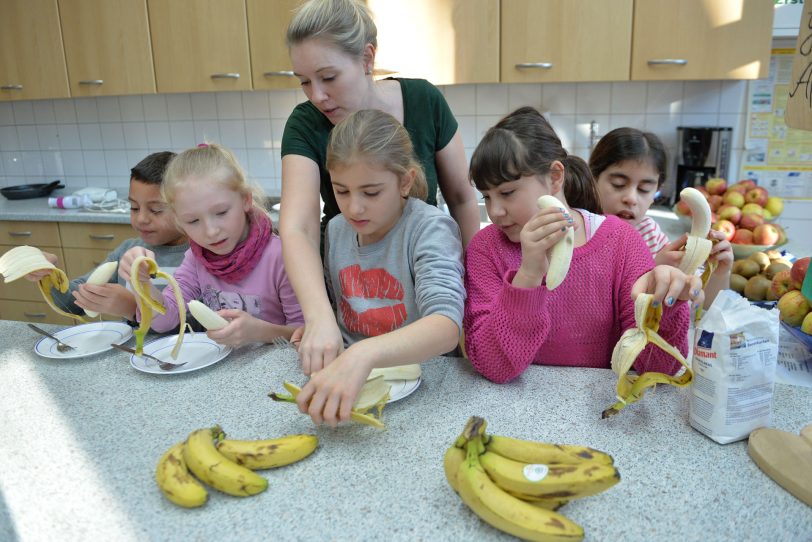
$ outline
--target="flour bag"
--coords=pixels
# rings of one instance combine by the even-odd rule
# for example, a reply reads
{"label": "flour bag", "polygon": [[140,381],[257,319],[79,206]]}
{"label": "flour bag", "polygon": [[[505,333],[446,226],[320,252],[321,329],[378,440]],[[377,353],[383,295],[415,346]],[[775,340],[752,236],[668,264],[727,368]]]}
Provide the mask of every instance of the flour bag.
{"label": "flour bag", "polygon": [[767,310],[750,304],[747,300],[731,290],[723,290],[697,324],[694,337],[692,363],[694,378],[691,386],[689,419],[691,426],[715,441],[724,444],[747,438],[753,429],[771,425],[773,389],[778,355],[779,333],[779,310]]}

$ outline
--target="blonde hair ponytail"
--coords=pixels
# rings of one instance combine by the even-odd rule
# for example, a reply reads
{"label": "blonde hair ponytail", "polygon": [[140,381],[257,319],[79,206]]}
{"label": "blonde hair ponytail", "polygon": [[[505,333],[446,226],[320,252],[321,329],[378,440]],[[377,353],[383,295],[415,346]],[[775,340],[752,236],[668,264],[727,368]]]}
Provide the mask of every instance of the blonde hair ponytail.
{"label": "blonde hair ponytail", "polygon": [[288,48],[310,39],[320,39],[334,45],[351,56],[361,57],[367,44],[377,47],[377,29],[365,4],[356,0],[309,0],[300,6],[295,13],[287,29],[286,40]]}

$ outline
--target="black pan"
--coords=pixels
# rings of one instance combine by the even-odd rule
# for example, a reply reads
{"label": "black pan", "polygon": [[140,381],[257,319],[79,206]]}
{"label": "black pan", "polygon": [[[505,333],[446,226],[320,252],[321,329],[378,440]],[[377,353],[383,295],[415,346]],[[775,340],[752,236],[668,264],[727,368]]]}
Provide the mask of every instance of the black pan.
{"label": "black pan", "polygon": [[13,200],[26,199],[49,196],[53,190],[65,188],[59,179],[50,183],[44,183],[21,185],[7,187],[0,189],[0,193],[8,199]]}

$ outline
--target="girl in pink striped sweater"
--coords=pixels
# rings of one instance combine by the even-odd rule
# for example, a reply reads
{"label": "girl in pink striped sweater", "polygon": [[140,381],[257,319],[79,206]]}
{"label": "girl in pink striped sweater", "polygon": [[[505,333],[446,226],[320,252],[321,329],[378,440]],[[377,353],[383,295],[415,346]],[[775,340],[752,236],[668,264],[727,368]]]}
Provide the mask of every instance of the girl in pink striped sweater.
{"label": "girl in pink striped sweater", "polygon": [[[687,233],[671,243],[654,220],[646,214],[653,202],[657,191],[665,180],[667,158],[665,149],[661,141],[655,134],[623,126],[611,131],[601,138],[590,155],[589,165],[596,184],[601,206],[605,214],[614,215],[634,226],[645,241],[657,264],[679,266],[683,256]],[[710,256],[718,265],[705,288],[705,308],[709,307],[720,290],[728,288],[733,260],[732,247],[723,232],[712,230],[708,237],[715,242]]]}
{"label": "girl in pink striped sweater", "polygon": [[[609,368],[612,349],[623,332],[634,325],[634,297],[641,292],[653,293],[656,303],[666,304],[659,333],[686,354],[689,317],[703,300],[700,280],[667,265],[656,266],[646,245],[634,228],[616,216],[601,216],[597,191],[586,163],[581,159],[567,154],[550,124],[533,108],[523,107],[508,115],[487,132],[471,157],[470,178],[483,196],[492,224],[481,230],[472,240],[466,251],[466,300],[464,324],[466,352],[474,368],[490,380],[501,383],[517,378],[531,364]],[[568,228],[574,228],[575,246],[569,271],[562,284],[552,291],[545,286],[549,249],[563,237]],[[675,373],[681,365],[661,351],[648,346],[635,363],[636,370]],[[562,208],[538,211],[536,199],[548,193],[562,201]]]}

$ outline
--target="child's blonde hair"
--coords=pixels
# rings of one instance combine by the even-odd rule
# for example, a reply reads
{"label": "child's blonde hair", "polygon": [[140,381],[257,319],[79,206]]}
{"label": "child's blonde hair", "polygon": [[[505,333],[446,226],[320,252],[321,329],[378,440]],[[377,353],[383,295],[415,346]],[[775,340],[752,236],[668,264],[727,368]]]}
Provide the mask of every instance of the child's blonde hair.
{"label": "child's blonde hair", "polygon": [[356,0],[309,0],[298,8],[287,29],[286,41],[289,48],[309,39],[320,39],[337,47],[350,56],[361,58],[367,43],[377,47],[377,29],[365,4]]}
{"label": "child's blonde hair", "polygon": [[233,153],[228,149],[215,143],[205,143],[184,151],[171,160],[167,168],[161,190],[162,196],[169,206],[174,210],[175,197],[179,189],[192,178],[214,180],[227,188],[245,196],[250,195],[255,209],[266,213],[264,203],[264,195],[261,188],[249,180]]}
{"label": "child's blonde hair", "polygon": [[326,166],[328,170],[361,162],[372,163],[402,178],[411,171],[415,171],[415,178],[408,196],[425,200],[428,194],[428,186],[423,168],[415,156],[411,139],[406,129],[392,116],[380,110],[360,110],[351,114],[336,125],[331,132],[327,147]]}

